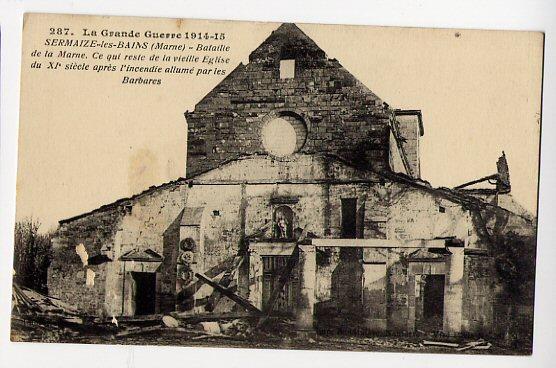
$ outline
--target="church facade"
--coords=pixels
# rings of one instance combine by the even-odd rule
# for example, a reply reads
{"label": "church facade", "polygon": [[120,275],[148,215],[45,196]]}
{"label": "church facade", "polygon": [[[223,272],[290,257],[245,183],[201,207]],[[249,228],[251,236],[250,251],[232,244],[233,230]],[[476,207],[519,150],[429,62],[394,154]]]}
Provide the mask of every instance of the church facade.
{"label": "church facade", "polygon": [[[503,205],[511,189],[505,156],[498,160],[496,173],[488,178],[491,189],[433,188],[420,176],[419,142],[425,128],[420,110],[394,110],[322,50],[294,24],[283,24],[249,55],[249,63],[237,67],[186,115],[188,134],[186,176],[61,222],[54,238],[54,258],[47,275],[50,294],[76,306],[89,315],[112,317],[167,313],[173,311],[195,314],[228,312],[245,308],[265,314],[292,315],[299,331],[325,331],[353,327],[371,332],[412,333],[416,331],[441,332],[448,335],[495,333],[503,315],[503,284],[495,272],[493,238],[511,231],[535,237],[535,221]],[[207,278],[236,297],[230,299],[206,282]]]}

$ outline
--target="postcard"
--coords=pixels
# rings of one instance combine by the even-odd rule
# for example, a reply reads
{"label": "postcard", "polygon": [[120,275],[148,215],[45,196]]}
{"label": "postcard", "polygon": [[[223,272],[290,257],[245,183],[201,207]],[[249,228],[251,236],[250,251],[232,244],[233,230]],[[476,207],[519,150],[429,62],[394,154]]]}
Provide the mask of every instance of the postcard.
{"label": "postcard", "polygon": [[543,36],[542,32],[462,30],[48,14],[31,13],[24,17],[21,75],[21,95],[11,341],[23,342],[123,344],[510,355],[532,354],[533,330]]}

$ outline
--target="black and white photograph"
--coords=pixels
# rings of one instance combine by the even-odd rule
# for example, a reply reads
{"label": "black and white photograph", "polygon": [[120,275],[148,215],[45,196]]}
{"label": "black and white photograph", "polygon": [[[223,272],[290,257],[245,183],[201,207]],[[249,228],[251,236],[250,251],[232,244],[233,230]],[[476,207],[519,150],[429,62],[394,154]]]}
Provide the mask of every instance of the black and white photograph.
{"label": "black and white photograph", "polygon": [[542,95],[545,34],[538,31],[366,26],[293,22],[270,22],[40,13],[23,14],[15,219],[13,225],[13,260],[9,340],[14,344],[86,344],[241,349],[262,349],[451,355],[530,356],[534,351]]}

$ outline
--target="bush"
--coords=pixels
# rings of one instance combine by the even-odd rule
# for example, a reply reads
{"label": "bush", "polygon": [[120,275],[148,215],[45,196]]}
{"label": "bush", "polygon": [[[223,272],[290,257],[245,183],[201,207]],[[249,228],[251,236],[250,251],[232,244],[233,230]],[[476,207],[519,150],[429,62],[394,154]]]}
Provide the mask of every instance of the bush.
{"label": "bush", "polygon": [[47,294],[47,271],[52,257],[51,238],[51,234],[39,234],[40,222],[32,219],[27,219],[22,221],[18,221],[15,226],[14,237],[14,281],[23,286],[33,289],[42,293]]}

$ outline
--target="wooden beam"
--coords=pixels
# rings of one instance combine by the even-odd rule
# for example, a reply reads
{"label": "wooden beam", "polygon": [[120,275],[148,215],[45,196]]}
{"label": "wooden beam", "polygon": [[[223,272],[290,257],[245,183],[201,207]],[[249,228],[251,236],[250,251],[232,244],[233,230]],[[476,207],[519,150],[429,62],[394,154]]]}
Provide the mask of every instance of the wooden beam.
{"label": "wooden beam", "polygon": [[311,239],[311,244],[317,247],[349,247],[372,248],[445,248],[449,239],[419,239],[407,241],[384,239],[351,239],[339,238],[335,239],[323,238]]}
{"label": "wooden beam", "polygon": [[206,276],[199,273],[195,273],[195,276],[201,281],[207,284],[217,290],[225,296],[252,313],[260,315],[263,312],[251,304],[248,300],[233,292],[223,287]]}
{"label": "wooden beam", "polygon": [[[238,269],[242,265],[244,257],[242,256],[236,256],[233,267],[227,270],[222,277],[218,283],[223,287],[228,288],[233,280]],[[205,308],[208,312],[212,312],[218,303],[220,299],[222,294],[217,290],[215,288],[209,297]]]}
{"label": "wooden beam", "polygon": [[265,311],[265,316],[260,319],[257,327],[262,326],[268,319],[272,313],[277,300],[285,285],[286,284],[293,269],[298,262],[299,256],[299,247],[296,245],[289,257],[286,264],[282,270],[279,277],[278,281],[278,285],[273,289],[267,307]]}
{"label": "wooden beam", "polygon": [[[235,260],[235,255],[227,258],[223,261],[207,270],[204,271],[204,275],[212,279],[222,273],[234,266],[233,265]],[[203,283],[199,280],[193,280],[184,287],[180,293],[195,294],[200,287]]]}
{"label": "wooden beam", "polygon": [[249,247],[250,250],[254,250],[258,255],[265,256],[287,256],[291,255],[294,250],[296,246],[296,242],[250,242]]}
{"label": "wooden beam", "polygon": [[498,179],[498,174],[495,174],[473,180],[457,186],[453,188],[456,189],[461,189],[471,185],[494,179]]}

